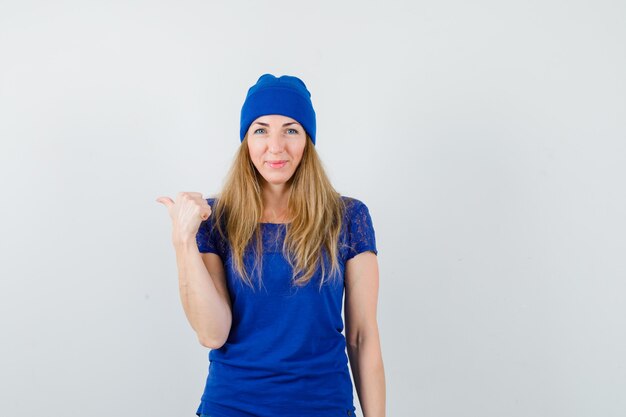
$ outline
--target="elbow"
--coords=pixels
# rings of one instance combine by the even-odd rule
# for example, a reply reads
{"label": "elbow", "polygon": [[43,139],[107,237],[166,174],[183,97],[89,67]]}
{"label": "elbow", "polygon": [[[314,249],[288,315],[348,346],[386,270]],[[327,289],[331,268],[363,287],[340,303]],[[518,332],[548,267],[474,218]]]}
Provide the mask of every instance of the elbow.
{"label": "elbow", "polygon": [[204,347],[211,349],[218,349],[222,347],[225,343],[226,339],[222,339],[218,340],[206,337],[200,336],[198,338],[199,343]]}
{"label": "elbow", "polygon": [[207,348],[214,349],[218,349],[222,347],[226,342],[229,336],[231,327],[232,317],[229,313],[225,321],[225,325],[218,329],[214,329],[211,331],[197,331],[198,340],[201,345]]}
{"label": "elbow", "polygon": [[360,343],[356,341],[347,341],[347,348],[350,350],[355,350],[359,348]]}
{"label": "elbow", "polygon": [[352,349],[358,349],[367,344],[372,344],[370,343],[380,344],[379,333],[377,325],[376,325],[355,329],[351,329],[347,332],[346,336],[346,340],[347,348]]}
{"label": "elbow", "polygon": [[215,344],[210,340],[209,339],[198,336],[198,340],[201,346],[206,347],[204,348],[214,349]]}
{"label": "elbow", "polygon": [[218,337],[214,337],[204,334],[198,333],[198,340],[200,344],[204,347],[211,349],[219,349],[225,344],[228,337],[228,333],[224,336]]}
{"label": "elbow", "polygon": [[349,332],[346,336],[346,344],[348,349],[357,349],[361,343],[362,342],[362,338],[361,338],[359,333],[355,332]]}

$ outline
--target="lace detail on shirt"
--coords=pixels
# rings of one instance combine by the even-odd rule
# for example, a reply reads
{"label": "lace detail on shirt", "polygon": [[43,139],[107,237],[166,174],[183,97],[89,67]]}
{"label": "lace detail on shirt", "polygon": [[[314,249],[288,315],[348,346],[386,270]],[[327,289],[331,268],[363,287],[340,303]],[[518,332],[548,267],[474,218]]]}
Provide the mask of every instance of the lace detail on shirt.
{"label": "lace detail on shirt", "polygon": [[[221,237],[215,223],[215,218],[212,214],[209,218],[200,224],[196,237],[198,248],[201,253],[215,253],[224,258],[227,250],[227,244]],[[206,199],[212,210],[214,207],[214,198],[208,198]]]}
{"label": "lace detail on shirt", "polygon": [[375,232],[370,214],[366,205],[358,199],[342,196],[346,207],[345,233],[343,233],[344,237],[340,245],[344,256],[344,261],[348,260],[360,253],[367,251],[371,251],[378,255],[376,245]]}

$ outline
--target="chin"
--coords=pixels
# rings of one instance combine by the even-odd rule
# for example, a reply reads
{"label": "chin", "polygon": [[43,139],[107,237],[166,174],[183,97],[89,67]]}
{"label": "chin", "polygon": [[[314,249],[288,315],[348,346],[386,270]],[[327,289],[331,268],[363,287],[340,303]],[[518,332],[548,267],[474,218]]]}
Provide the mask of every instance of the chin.
{"label": "chin", "polygon": [[266,182],[271,184],[276,185],[286,184],[291,178],[291,176],[285,176],[280,178],[272,177],[264,177],[264,178]]}
{"label": "chin", "polygon": [[274,180],[268,181],[266,180],[267,183],[274,185],[281,185],[285,184],[290,180],[286,179],[284,180]]}

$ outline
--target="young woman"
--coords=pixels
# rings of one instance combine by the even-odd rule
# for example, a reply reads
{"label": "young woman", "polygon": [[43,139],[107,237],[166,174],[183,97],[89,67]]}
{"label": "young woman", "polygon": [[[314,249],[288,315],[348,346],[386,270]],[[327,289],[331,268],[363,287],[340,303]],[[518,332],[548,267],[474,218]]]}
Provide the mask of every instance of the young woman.
{"label": "young woman", "polygon": [[[241,145],[220,194],[205,200],[201,193],[181,192],[174,201],[165,196],[156,200],[166,206],[173,222],[172,238],[176,253],[181,301],[188,320],[203,346],[210,348],[208,377],[196,415],[215,417],[355,417],[350,366],[364,417],[383,417],[385,413],[385,378],[376,315],[379,279],[374,228],[367,206],[358,199],[340,195],[331,185],[316,151],[316,119],[309,92],[302,80],[294,76],[263,74],[248,91],[241,113],[240,137]],[[345,338],[341,312],[345,289]]]}

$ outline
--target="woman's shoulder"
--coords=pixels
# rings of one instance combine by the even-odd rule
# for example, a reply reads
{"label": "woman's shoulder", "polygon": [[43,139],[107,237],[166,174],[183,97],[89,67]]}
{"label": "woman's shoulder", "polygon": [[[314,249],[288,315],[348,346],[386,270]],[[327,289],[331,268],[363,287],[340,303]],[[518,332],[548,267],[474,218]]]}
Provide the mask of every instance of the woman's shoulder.
{"label": "woman's shoulder", "polygon": [[341,195],[341,198],[344,204],[345,212],[344,212],[346,220],[352,220],[365,216],[369,216],[369,210],[366,204],[360,199],[354,197]]}
{"label": "woman's shoulder", "polygon": [[349,250],[346,260],[365,250],[371,250],[377,253],[375,245],[375,234],[372,219],[370,215],[369,210],[365,203],[360,199],[353,197],[345,196],[341,196],[345,204],[345,219],[346,227],[345,231],[348,244]]}
{"label": "woman's shoulder", "polygon": [[365,206],[365,203],[361,200],[354,197],[349,196],[341,195],[341,198],[344,204],[347,209],[351,209],[358,208],[362,206]]}

